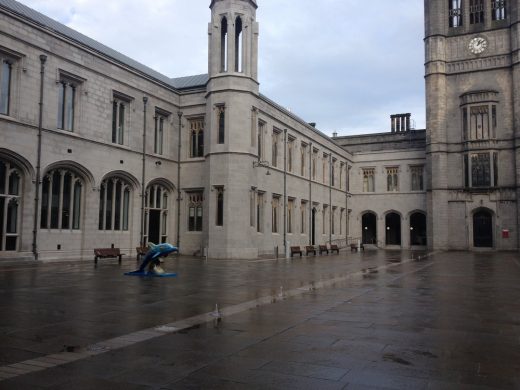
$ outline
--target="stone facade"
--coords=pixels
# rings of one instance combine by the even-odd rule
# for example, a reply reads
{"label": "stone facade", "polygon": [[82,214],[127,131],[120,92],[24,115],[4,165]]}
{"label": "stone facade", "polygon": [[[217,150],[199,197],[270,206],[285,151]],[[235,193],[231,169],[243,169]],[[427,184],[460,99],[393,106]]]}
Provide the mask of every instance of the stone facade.
{"label": "stone facade", "polygon": [[[183,254],[225,258],[253,258],[283,253],[287,246],[364,241],[388,248],[425,247],[463,249],[474,247],[472,216],[476,212],[484,222],[488,208],[493,218],[493,248],[510,249],[518,247],[517,177],[508,167],[516,166],[515,142],[516,132],[515,58],[513,49],[517,3],[509,4],[507,21],[488,23],[476,33],[488,38],[490,57],[463,54],[471,31],[447,28],[448,12],[445,1],[426,1],[426,22],[428,131],[411,129],[409,115],[392,116],[392,133],[331,138],[258,92],[258,48],[259,26],[256,20],[257,2],[250,0],[212,0],[212,17],[208,27],[209,46],[208,75],[170,79],[12,0],[0,0],[0,138],[0,258],[91,258],[93,248],[114,246],[129,254],[146,242],[166,241],[179,245]],[[497,160],[498,185],[476,188],[464,186],[464,155],[483,150]],[[490,118],[497,118],[496,138],[461,142],[462,108],[480,107],[486,101]],[[510,230],[510,239],[502,239],[501,230]]]}

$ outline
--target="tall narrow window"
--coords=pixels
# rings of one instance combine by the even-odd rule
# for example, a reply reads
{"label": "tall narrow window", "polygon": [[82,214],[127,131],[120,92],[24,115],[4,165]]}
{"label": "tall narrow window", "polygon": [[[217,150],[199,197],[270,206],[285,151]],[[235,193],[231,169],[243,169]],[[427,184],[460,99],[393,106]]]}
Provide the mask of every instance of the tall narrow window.
{"label": "tall narrow window", "polygon": [[250,196],[250,226],[254,228],[255,226],[255,222],[256,202],[256,190],[254,187],[251,189]]}
{"label": "tall narrow window", "polygon": [[66,169],[57,169],[50,172],[44,177],[42,185],[41,229],[80,230],[81,203],[82,195],[82,182],[81,178],[71,171]]}
{"label": "tall narrow window", "polygon": [[220,104],[217,108],[218,129],[218,136],[217,143],[220,144],[224,144],[225,142],[225,106]]}
{"label": "tall narrow window", "polygon": [[411,183],[412,181],[411,190],[414,191],[423,191],[424,189],[424,182],[423,175],[424,167],[422,166],[415,166],[410,168],[411,172]]}
{"label": "tall narrow window", "polygon": [[306,232],[306,223],[307,219],[306,214],[307,206],[307,202],[303,201],[301,202],[300,211],[300,232],[301,234],[305,234]]}
{"label": "tall narrow window", "polygon": [[287,171],[292,173],[293,169],[293,163],[294,139],[290,139],[288,140],[287,151]]}
{"label": "tall narrow window", "polygon": [[243,32],[242,19],[239,17],[237,17],[235,23],[235,72],[243,72]]}
{"label": "tall narrow window", "polygon": [[228,24],[227,19],[225,16],[223,19],[222,17],[221,28],[221,72],[227,72],[228,66]]}
{"label": "tall narrow window", "polygon": [[275,131],[273,131],[272,138],[272,164],[273,168],[278,166],[278,148],[279,136],[279,132]]}
{"label": "tall narrow window", "polygon": [[506,0],[491,0],[492,6],[492,20],[494,21],[505,20],[507,16],[506,13]]}
{"label": "tall narrow window", "polygon": [[112,143],[123,145],[125,141],[125,131],[127,119],[129,104],[129,100],[125,100],[118,97],[114,96],[112,107],[113,112],[112,115]]}
{"label": "tall narrow window", "polygon": [[168,223],[169,203],[170,193],[168,189],[162,185],[157,183],[155,183],[148,186],[145,196],[145,222],[144,241],[154,243],[163,243],[168,242]]}
{"label": "tall narrow window", "polygon": [[279,217],[280,197],[278,196],[273,196],[272,203],[272,233],[278,233],[279,231],[278,225]]}
{"label": "tall narrow window", "polygon": [[224,189],[222,188],[217,188],[217,192],[216,199],[217,200],[216,209],[217,213],[216,214],[216,226],[223,226],[224,224]]}
{"label": "tall narrow window", "polygon": [[369,169],[363,169],[363,192],[375,192],[375,169],[371,168],[367,168]]}
{"label": "tall narrow window", "polygon": [[108,231],[129,231],[129,221],[128,221],[130,202],[131,186],[124,180],[117,177],[113,177],[104,180],[101,184],[100,195],[99,226],[99,230]]}
{"label": "tall narrow window", "polygon": [[58,118],[57,127],[62,130],[73,131],[74,129],[75,106],[76,94],[77,85],[76,84],[65,79],[62,79],[59,84],[59,89],[58,114]]}
{"label": "tall narrow window", "polygon": [[258,125],[258,146],[257,144],[258,151],[257,149],[258,157],[261,161],[262,160],[264,159],[264,140],[265,122],[259,120]]}
{"label": "tall narrow window", "polygon": [[470,2],[470,24],[479,24],[484,22],[484,0],[469,0]]}
{"label": "tall narrow window", "polygon": [[337,208],[335,207],[332,208],[331,219],[331,234],[334,235],[335,235],[335,217]]}
{"label": "tall narrow window", "polygon": [[344,163],[340,163],[340,167],[339,182],[339,186],[340,190],[343,189],[343,179],[344,167]]}
{"label": "tall narrow window", "polygon": [[323,153],[322,168],[322,174],[323,184],[327,184],[328,180],[329,173],[328,172],[328,155],[324,154]]}
{"label": "tall narrow window", "polygon": [[332,160],[331,171],[331,186],[334,187],[335,185],[335,170],[336,160],[334,159]]}
{"label": "tall narrow window", "polygon": [[322,211],[322,233],[324,236],[327,232],[327,218],[326,218],[328,207],[327,205],[324,205]]}
{"label": "tall narrow window", "polygon": [[188,231],[193,232],[201,232],[203,229],[203,207],[204,197],[202,192],[197,192],[188,194],[189,198],[188,211]]}
{"label": "tall narrow window", "polygon": [[399,168],[395,167],[391,167],[393,168],[387,168],[387,191],[390,192],[395,192],[399,191]]}
{"label": "tall narrow window", "polygon": [[343,208],[341,208],[340,213],[340,230],[339,234],[342,235],[343,235],[343,229],[344,219],[345,209]]}
{"label": "tall narrow window", "polygon": [[257,222],[256,220],[257,226],[257,232],[259,233],[263,232],[264,226],[264,193],[258,193],[257,196],[257,208],[256,212],[257,216]]}
{"label": "tall narrow window", "polygon": [[463,22],[462,1],[463,0],[448,0],[449,6],[449,26],[453,28],[454,27],[458,27],[462,26]]}
{"label": "tall narrow window", "polygon": [[12,72],[12,65],[10,61],[0,59],[0,63],[1,67],[0,72],[0,114],[9,115],[10,107],[11,92]]}
{"label": "tall narrow window", "polygon": [[16,167],[8,162],[0,159],[0,252],[5,251],[16,251],[19,245],[19,226],[21,211],[21,175],[21,171]]}
{"label": "tall narrow window", "polygon": [[287,233],[292,234],[293,232],[293,224],[294,204],[294,199],[289,199],[287,205]]}
{"label": "tall narrow window", "polygon": [[190,158],[197,158],[204,157],[204,118],[199,118],[197,119],[193,119],[189,121],[190,127]]}
{"label": "tall narrow window", "polygon": [[154,153],[161,155],[163,154],[164,136],[164,130],[166,119],[166,117],[159,112],[156,111],[155,117],[154,140]]}
{"label": "tall narrow window", "polygon": [[316,180],[317,176],[317,169],[318,151],[316,150],[313,151],[312,162],[312,180]]}
{"label": "tall narrow window", "polygon": [[491,187],[491,174],[490,153],[479,153],[477,154],[471,154],[471,171],[472,187]]}
{"label": "tall narrow window", "polygon": [[307,145],[302,143],[301,146],[300,151],[301,155],[300,162],[300,175],[303,177],[307,176],[306,175],[306,167]]}

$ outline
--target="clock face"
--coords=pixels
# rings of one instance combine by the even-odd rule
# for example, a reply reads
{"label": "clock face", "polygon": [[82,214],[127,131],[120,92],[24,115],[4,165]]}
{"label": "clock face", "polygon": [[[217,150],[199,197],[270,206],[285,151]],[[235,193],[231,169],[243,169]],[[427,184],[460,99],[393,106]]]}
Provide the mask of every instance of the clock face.
{"label": "clock face", "polygon": [[482,37],[476,37],[471,40],[469,44],[469,50],[474,54],[479,54],[483,53],[486,49],[488,45],[488,43],[486,39]]}

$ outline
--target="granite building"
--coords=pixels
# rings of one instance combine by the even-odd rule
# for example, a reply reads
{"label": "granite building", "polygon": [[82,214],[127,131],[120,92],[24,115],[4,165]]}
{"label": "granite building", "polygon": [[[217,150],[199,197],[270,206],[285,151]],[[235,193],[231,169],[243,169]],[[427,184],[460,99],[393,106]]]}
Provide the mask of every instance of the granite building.
{"label": "granite building", "polygon": [[114,246],[129,254],[145,242],[173,242],[184,254],[243,259],[283,253],[289,246],[362,241],[385,248],[408,248],[469,249],[477,247],[517,249],[518,225],[516,163],[515,84],[518,2],[482,1],[481,15],[474,14],[479,1],[426,1],[426,34],[427,130],[413,130],[409,114],[392,116],[390,132],[348,137],[330,137],[260,93],[258,79],[258,50],[259,26],[256,17],[257,3],[253,0],[212,0],[210,6],[208,74],[176,78],[167,77],[13,0],[0,1],[0,258],[91,258],[93,248]]}

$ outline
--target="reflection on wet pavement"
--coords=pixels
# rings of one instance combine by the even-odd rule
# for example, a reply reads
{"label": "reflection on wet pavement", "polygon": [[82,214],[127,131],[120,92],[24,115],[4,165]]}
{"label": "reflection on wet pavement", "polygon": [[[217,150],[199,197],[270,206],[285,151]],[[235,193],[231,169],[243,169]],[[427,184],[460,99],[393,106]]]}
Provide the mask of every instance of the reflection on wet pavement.
{"label": "reflection on wet pavement", "polygon": [[255,262],[239,261],[204,261],[186,258],[169,261],[168,269],[178,272],[179,278],[170,280],[126,278],[121,273],[136,267],[129,261],[120,266],[110,261],[100,263],[98,267],[84,263],[21,265],[0,265],[0,388],[84,388],[165,389],[206,388],[427,389],[454,389],[519,388],[520,356],[519,264],[517,254],[440,253],[428,258],[422,253],[367,251],[366,253],[287,260]]}

